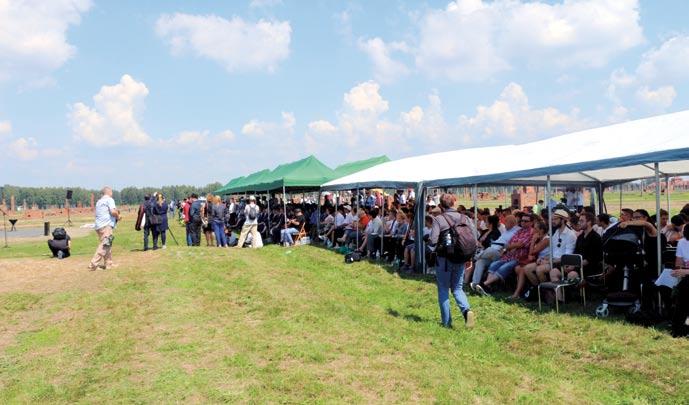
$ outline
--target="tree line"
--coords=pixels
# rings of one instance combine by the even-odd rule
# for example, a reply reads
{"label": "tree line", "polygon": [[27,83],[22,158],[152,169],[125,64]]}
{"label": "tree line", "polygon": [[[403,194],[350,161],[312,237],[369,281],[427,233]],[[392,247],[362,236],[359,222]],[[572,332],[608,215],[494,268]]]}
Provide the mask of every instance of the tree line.
{"label": "tree line", "polygon": [[[91,194],[94,194],[96,201],[100,196],[100,190],[77,187],[25,187],[9,185],[4,185],[0,190],[0,204],[4,200],[9,207],[11,195],[15,196],[16,205],[21,206],[25,200],[29,208],[35,204],[42,209],[52,206],[64,207],[67,190],[72,190],[72,207],[80,203],[86,207],[90,205]],[[192,193],[203,195],[213,192],[223,186],[218,181],[202,187],[187,185],[171,185],[159,187],[126,187],[119,190],[113,190],[113,197],[117,204],[129,205],[138,204],[143,200],[145,195],[160,192],[169,200],[180,200]]]}

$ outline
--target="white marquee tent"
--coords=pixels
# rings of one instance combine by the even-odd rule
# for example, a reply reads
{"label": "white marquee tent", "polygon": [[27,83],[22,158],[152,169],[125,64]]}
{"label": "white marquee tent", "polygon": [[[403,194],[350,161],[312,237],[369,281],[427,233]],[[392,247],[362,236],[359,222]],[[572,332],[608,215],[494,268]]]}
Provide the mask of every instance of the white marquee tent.
{"label": "white marquee tent", "polygon": [[372,187],[387,187],[391,188],[414,187],[421,183],[426,187],[458,186],[480,184],[543,184],[549,174],[553,183],[563,184],[570,183],[581,185],[609,185],[655,176],[654,163],[658,162],[661,177],[689,174],[689,110],[577,132],[525,144],[466,149],[423,155],[392,161],[328,182],[321,187],[326,190],[339,190]]}
{"label": "white marquee tent", "polygon": [[[660,208],[660,178],[689,174],[689,110],[679,112],[647,118],[568,134],[530,143],[458,150],[418,156],[389,162],[334,180],[323,185],[322,190],[341,190],[376,187],[400,188],[415,187],[420,201],[416,215],[417,232],[422,232],[424,205],[423,195],[425,188],[476,185],[515,184],[546,184],[549,196],[551,184],[574,184],[582,186],[596,186],[602,195],[603,187],[644,178],[656,177],[656,209]],[[419,244],[416,258],[423,261],[423,248]],[[660,238],[657,238],[658,252],[660,251]],[[660,252],[657,263],[660,270]]]}

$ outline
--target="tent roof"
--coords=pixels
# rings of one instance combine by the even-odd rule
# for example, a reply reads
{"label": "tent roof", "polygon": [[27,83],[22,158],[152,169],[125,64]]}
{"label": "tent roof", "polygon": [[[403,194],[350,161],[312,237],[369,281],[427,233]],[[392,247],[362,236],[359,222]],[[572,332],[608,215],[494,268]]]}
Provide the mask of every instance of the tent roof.
{"label": "tent roof", "polygon": [[317,189],[326,182],[336,177],[335,172],[317,159],[312,155],[303,159],[280,166],[279,166],[268,176],[267,181],[263,181],[255,186],[257,190],[275,190],[283,187],[293,189]]}
{"label": "tent roof", "polygon": [[250,174],[245,177],[241,178],[231,187],[228,187],[224,192],[229,194],[234,193],[249,191],[246,187],[249,185],[254,184],[255,179],[259,178],[270,172],[268,169],[265,169],[260,171]]}
{"label": "tent roof", "polygon": [[233,187],[240,181],[246,177],[242,176],[235,178],[230,180],[227,184],[217,190],[216,190],[214,194],[222,194],[226,193],[229,189]]}
{"label": "tent roof", "polygon": [[382,156],[374,157],[367,159],[346,163],[339,166],[334,169],[336,177],[341,177],[346,176],[383,163],[389,162],[390,160],[387,156],[383,155]]}
{"label": "tent roof", "polygon": [[428,187],[455,186],[477,184],[542,183],[549,174],[553,183],[570,184],[613,184],[654,176],[653,162],[659,162],[661,175],[675,176],[689,174],[689,110],[567,134],[530,143],[458,150],[418,156],[385,163],[326,183],[322,188],[332,190],[382,186],[392,188],[411,187],[421,182]]}

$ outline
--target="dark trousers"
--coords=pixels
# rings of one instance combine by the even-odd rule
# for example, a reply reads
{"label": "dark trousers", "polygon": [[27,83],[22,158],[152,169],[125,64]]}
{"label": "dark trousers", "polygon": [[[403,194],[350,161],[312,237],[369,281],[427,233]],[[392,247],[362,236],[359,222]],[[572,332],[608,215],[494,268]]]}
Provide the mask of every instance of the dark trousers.
{"label": "dark trousers", "polygon": [[672,318],[672,335],[676,337],[687,336],[689,333],[689,327],[685,324],[686,320],[689,315],[689,277],[686,276],[681,279],[674,292],[674,310]]}
{"label": "dark trousers", "polygon": [[202,225],[200,221],[196,222],[192,221],[193,222],[190,222],[189,232],[191,237],[191,242],[192,246],[200,246],[200,239],[201,229]]}
{"label": "dark trousers", "polygon": [[165,246],[166,244],[166,231],[164,230],[160,231],[155,228],[153,228],[153,249],[157,249],[158,245],[158,241],[159,237],[160,237],[162,245]]}
{"label": "dark trousers", "polygon": [[144,251],[148,250],[149,238],[150,232],[151,234],[151,227],[149,226],[144,226],[143,229],[143,235],[144,245],[143,247]]}

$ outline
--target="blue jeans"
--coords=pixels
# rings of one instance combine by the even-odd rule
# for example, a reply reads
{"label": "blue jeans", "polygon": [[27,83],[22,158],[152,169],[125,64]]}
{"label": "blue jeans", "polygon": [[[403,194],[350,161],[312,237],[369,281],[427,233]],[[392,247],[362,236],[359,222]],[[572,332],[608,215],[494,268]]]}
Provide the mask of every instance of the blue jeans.
{"label": "blue jeans", "polygon": [[295,228],[289,228],[285,229],[281,229],[281,242],[286,242],[290,244],[291,246],[294,242],[293,241],[292,235],[300,233],[298,232],[300,231]]}
{"label": "blue jeans", "polygon": [[515,260],[498,260],[491,263],[488,270],[489,273],[493,273],[500,277],[503,281],[507,278],[513,273],[515,268],[519,261]]}
{"label": "blue jeans", "polygon": [[462,287],[464,271],[464,263],[454,263],[442,257],[437,257],[436,278],[438,293],[438,299],[442,324],[445,326],[451,326],[452,322],[450,308],[449,292],[451,291],[462,313],[470,309],[468,299]]}
{"label": "blue jeans", "polygon": [[212,221],[212,226],[215,234],[216,242],[216,246],[225,247],[227,246],[227,239],[224,230],[224,224],[221,222]]}
{"label": "blue jeans", "polygon": [[187,223],[185,224],[186,238],[187,246],[191,246],[192,245],[191,230],[191,223]]}

